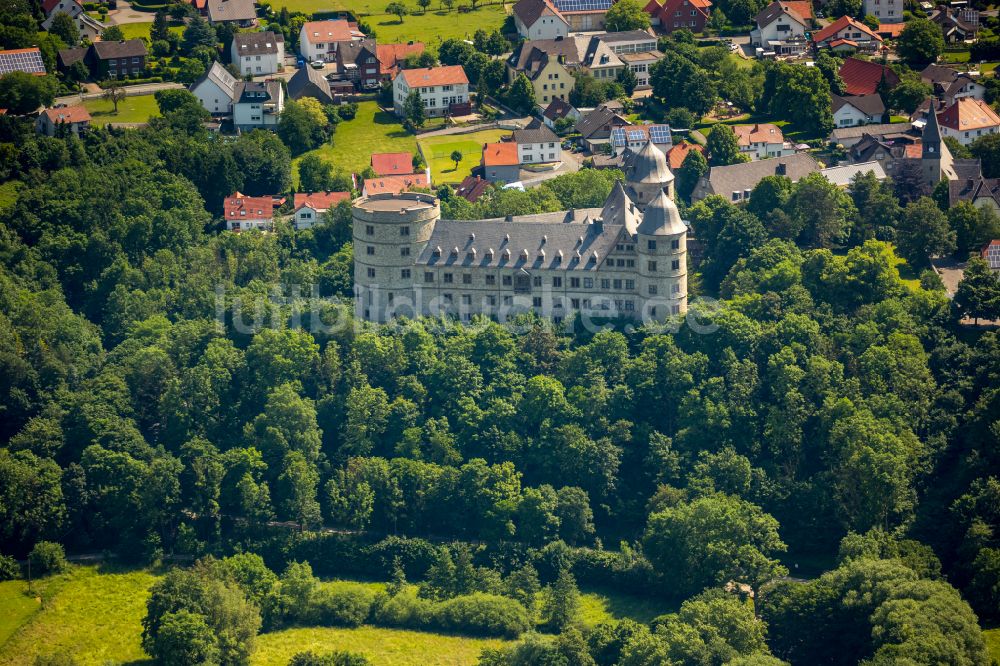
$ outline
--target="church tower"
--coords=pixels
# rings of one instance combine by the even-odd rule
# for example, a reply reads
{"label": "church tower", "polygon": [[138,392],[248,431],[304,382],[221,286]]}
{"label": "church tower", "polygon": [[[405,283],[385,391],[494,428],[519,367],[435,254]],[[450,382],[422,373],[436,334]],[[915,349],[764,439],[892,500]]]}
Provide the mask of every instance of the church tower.
{"label": "church tower", "polygon": [[927,116],[927,120],[922,135],[921,173],[925,184],[932,190],[941,179],[954,179],[953,158],[942,136],[937,116],[937,102],[936,98],[931,98]]}

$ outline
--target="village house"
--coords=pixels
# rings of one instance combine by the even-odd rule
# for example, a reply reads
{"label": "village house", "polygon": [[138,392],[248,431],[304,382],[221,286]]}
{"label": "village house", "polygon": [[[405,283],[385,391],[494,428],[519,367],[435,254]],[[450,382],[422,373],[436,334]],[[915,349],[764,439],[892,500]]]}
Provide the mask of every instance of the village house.
{"label": "village house", "polygon": [[349,201],[351,197],[350,192],[296,192],[293,201],[294,206],[293,223],[295,228],[299,230],[310,228],[321,221],[321,216],[342,201]]}
{"label": "village house", "polygon": [[559,137],[549,128],[535,119],[526,128],[513,131],[512,138],[517,147],[518,162],[523,165],[528,164],[562,162],[562,151]]}
{"label": "village house", "polygon": [[476,203],[484,194],[491,184],[490,181],[485,179],[478,175],[469,175],[459,185],[455,187],[454,193],[472,203]]}
{"label": "village house", "polygon": [[517,46],[507,61],[508,77],[509,82],[513,82],[519,73],[523,73],[532,85],[536,103],[543,109],[554,99],[567,100],[575,84],[572,71],[581,67],[581,55],[578,50],[576,40],[571,38],[562,39],[527,41]]}
{"label": "village house", "polygon": [[921,71],[921,81],[933,87],[932,95],[942,100],[944,104],[949,105],[959,98],[964,97],[971,97],[977,99],[983,99],[986,91],[985,86],[974,77],[966,73],[961,73],[952,68],[931,64]]}
{"label": "village house", "polygon": [[612,108],[607,105],[602,105],[586,113],[577,123],[576,128],[580,135],[579,141],[582,148],[591,151],[602,150],[605,146],[610,147],[612,129],[630,125],[630,121],[616,108]]}
{"label": "village house", "polygon": [[760,11],[754,19],[755,26],[751,32],[751,44],[760,49],[762,55],[773,54],[777,56],[798,55],[805,52],[808,45],[806,33],[810,28],[812,20],[812,12],[808,2],[787,2],[776,0]]}
{"label": "village house", "polygon": [[256,76],[273,74],[281,71],[284,67],[285,54],[284,47],[284,38],[282,34],[269,31],[259,32],[238,33],[234,35],[231,47],[231,62],[242,74]]}
{"label": "village house", "polygon": [[520,161],[517,144],[512,141],[502,141],[494,143],[487,143],[483,145],[481,164],[485,179],[491,183],[498,182],[507,183],[518,182],[520,175]]}
{"label": "village house", "polygon": [[0,76],[17,71],[44,76],[46,72],[40,49],[36,47],[19,49],[0,50]]}
{"label": "village house", "polygon": [[121,41],[98,41],[90,45],[59,50],[59,64],[61,69],[65,70],[77,62],[83,62],[93,79],[97,80],[139,77],[145,73],[147,52],[145,42],[139,38]]}
{"label": "village house", "polygon": [[850,148],[859,142],[867,135],[882,139],[892,140],[893,137],[909,135],[918,136],[913,131],[912,123],[890,123],[862,126],[851,126],[833,129],[829,138],[829,142],[835,145],[840,145],[846,148]]}
{"label": "village house", "polygon": [[273,229],[275,200],[271,196],[249,197],[237,191],[229,197],[225,198],[223,206],[226,229],[234,231],[259,230],[268,230]]}
{"label": "village house", "polygon": [[323,104],[334,104],[334,94],[328,81],[321,72],[311,67],[307,66],[298,69],[287,83],[287,91],[290,99],[297,100],[306,97],[311,97],[318,100]]}
{"label": "village house", "polygon": [[663,59],[664,54],[657,50],[632,53],[625,53],[618,56],[626,66],[628,66],[635,75],[637,80],[636,89],[645,89],[650,87],[650,72],[653,66],[659,61]]}
{"label": "village house", "polygon": [[875,94],[844,97],[833,94],[831,108],[835,126],[840,127],[845,127],[878,123],[882,122],[886,113],[886,107],[879,94]]}
{"label": "village house", "polygon": [[397,194],[415,188],[428,188],[432,185],[426,172],[411,174],[379,177],[363,181],[362,196],[372,196],[378,194]]}
{"label": "village house", "polygon": [[254,0],[206,0],[206,17],[211,25],[222,24],[229,24],[241,28],[250,28],[257,25],[257,19],[256,8]]}
{"label": "village house", "polygon": [[79,30],[80,38],[93,42],[98,39],[107,26],[86,13],[78,0],[44,0],[41,5],[46,17],[40,25],[44,30],[49,31],[56,16],[61,13],[67,14],[74,22]]}
{"label": "village house", "polygon": [[806,152],[786,156],[724,166],[711,167],[708,173],[703,176],[696,185],[692,194],[692,201],[699,201],[711,195],[719,195],[734,203],[749,200],[752,190],[764,177],[774,175],[785,176],[794,182],[811,173],[819,171],[819,165],[815,159]]}
{"label": "village house", "polygon": [[335,59],[338,73],[343,79],[350,81],[361,91],[378,89],[382,81],[381,68],[377,54],[377,47],[374,39],[366,39],[342,43],[337,50]]}
{"label": "village house", "polygon": [[371,155],[370,165],[376,176],[408,175],[414,172],[413,163],[413,154],[409,152],[397,152],[393,153],[376,153]]}
{"label": "village house", "polygon": [[732,127],[738,142],[740,152],[750,155],[752,159],[764,159],[789,155],[796,153],[793,145],[785,141],[781,129],[776,125],[769,123],[758,123],[751,125],[736,125]]}
{"label": "village house", "polygon": [[512,12],[516,29],[519,35],[528,40],[543,40],[554,39],[567,36],[570,29],[569,23],[550,0],[519,0],[514,6]]}
{"label": "village house", "polygon": [[399,71],[393,83],[394,110],[397,116],[404,117],[403,106],[411,91],[416,90],[419,94],[427,116],[464,115],[470,112],[469,81],[461,65],[404,70]]}
{"label": "village house", "polygon": [[[970,202],[981,208],[989,208],[1000,215],[1000,179],[992,178],[985,178],[980,175],[977,177],[949,180],[949,205],[954,206],[962,202]],[[992,242],[1000,244],[1000,240]]]}
{"label": "village house", "polygon": [[232,113],[234,100],[239,82],[221,63],[215,61],[205,74],[191,85],[189,89],[195,96],[206,110],[213,115],[227,115]]}
{"label": "village house", "polygon": [[60,127],[65,127],[74,135],[78,136],[89,128],[92,119],[86,108],[80,104],[75,106],[64,106],[49,108],[42,111],[36,119],[36,131],[47,136],[54,136]]}
{"label": "village house", "polygon": [[401,64],[407,57],[421,55],[425,50],[425,44],[420,42],[409,42],[405,44],[376,44],[376,54],[379,65],[380,76],[383,81],[392,81],[398,72]]}
{"label": "village house", "polygon": [[968,145],[981,136],[997,133],[1000,129],[1000,117],[985,101],[967,97],[959,99],[938,113],[937,117],[943,137],[955,137],[962,145]]}
{"label": "village house", "polygon": [[361,40],[365,36],[354,25],[343,19],[330,19],[332,20],[310,21],[303,24],[299,36],[299,52],[307,63],[316,61],[327,62],[334,62],[340,44]]}
{"label": "village house", "polygon": [[668,163],[671,170],[675,172],[681,167],[688,154],[693,151],[701,153],[707,160],[706,151],[704,147],[698,144],[686,141],[682,141],[673,145],[667,153]]}
{"label": "village house", "polygon": [[578,121],[582,116],[580,112],[568,102],[558,98],[550,102],[543,112],[542,117],[544,123],[551,129],[556,129],[556,122],[565,118],[569,118],[574,122]]}
{"label": "village house", "polygon": [[702,33],[710,17],[712,3],[708,0],[667,0],[661,5],[659,0],[650,0],[643,10],[650,15],[650,23],[660,28],[667,35],[680,28],[686,28],[696,33]]}
{"label": "village house", "polygon": [[881,93],[883,87],[887,92],[900,83],[899,77],[891,68],[874,62],[848,57],[844,61],[839,70],[839,74],[845,85],[845,95],[868,95]]}
{"label": "village house", "polygon": [[842,16],[834,22],[812,34],[812,38],[816,49],[828,48],[836,52],[845,51],[849,52],[858,51],[871,53],[878,50],[882,44],[882,38],[867,26],[847,16]]}
{"label": "village house", "polygon": [[958,43],[975,39],[979,29],[980,19],[979,11],[970,7],[956,8],[940,6],[929,15],[930,20],[941,28],[943,37],[947,43]]}
{"label": "village house", "polygon": [[863,0],[862,5],[862,14],[873,16],[882,23],[894,24],[903,20],[903,11],[905,4],[903,0]]}
{"label": "village house", "polygon": [[632,124],[612,129],[610,138],[611,152],[613,156],[619,156],[628,151],[636,152],[650,142],[665,153],[670,150],[673,144],[670,127],[664,124],[630,125]]}
{"label": "village house", "polygon": [[277,125],[279,117],[284,108],[284,91],[280,81],[274,80],[268,80],[263,82],[238,82],[235,91],[233,102],[233,123],[236,128],[243,131],[259,128],[273,128]]}
{"label": "village house", "polygon": [[843,189],[849,189],[852,180],[860,174],[866,174],[871,173],[881,182],[886,181],[887,175],[881,163],[877,161],[839,165],[822,169],[819,173],[836,186]]}

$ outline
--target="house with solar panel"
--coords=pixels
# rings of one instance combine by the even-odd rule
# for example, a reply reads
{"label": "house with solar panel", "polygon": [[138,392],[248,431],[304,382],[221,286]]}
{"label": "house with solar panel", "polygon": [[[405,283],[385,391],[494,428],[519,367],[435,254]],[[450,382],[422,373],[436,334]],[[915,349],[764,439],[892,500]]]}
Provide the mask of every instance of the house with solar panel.
{"label": "house with solar panel", "polygon": [[629,125],[612,129],[610,136],[612,155],[619,156],[630,150],[634,152],[640,150],[646,143],[650,141],[666,154],[673,146],[671,133],[669,125],[661,124],[653,124],[651,125]]}
{"label": "house with solar panel", "polygon": [[687,227],[673,201],[673,177],[663,152],[649,141],[629,159],[625,181],[617,181],[602,207],[494,219],[453,221],[442,219],[438,199],[430,194],[409,192],[365,195],[353,204],[353,238],[356,317],[383,323],[398,317],[443,316],[466,322],[479,315],[502,321],[530,311],[558,324],[571,317],[632,319],[638,321],[663,321],[687,312]]}
{"label": "house with solar panel", "polygon": [[605,29],[605,16],[614,0],[519,0],[513,8],[514,20],[520,34],[527,39],[553,39],[574,32],[601,31]]}
{"label": "house with solar panel", "polygon": [[39,47],[7,50],[0,50],[0,76],[17,71],[38,75],[46,75],[46,71]]}

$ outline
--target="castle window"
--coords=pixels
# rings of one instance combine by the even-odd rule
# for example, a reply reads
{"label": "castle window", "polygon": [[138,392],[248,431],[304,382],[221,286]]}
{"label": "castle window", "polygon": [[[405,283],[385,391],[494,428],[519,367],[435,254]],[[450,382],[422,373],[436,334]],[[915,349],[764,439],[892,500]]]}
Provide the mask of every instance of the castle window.
{"label": "castle window", "polygon": [[657,295],[657,285],[655,284],[651,284],[649,285],[648,286],[648,294],[651,295]]}
{"label": "castle window", "polygon": [[562,286],[562,277],[553,277],[552,280],[552,286],[557,288],[561,288]]}
{"label": "castle window", "polygon": [[461,299],[462,297],[462,304],[467,305],[471,305],[471,295],[469,294],[462,294]]}
{"label": "castle window", "polygon": [[512,277],[511,275],[504,275],[502,281],[503,286],[512,286],[513,282]]}
{"label": "castle window", "polygon": [[503,295],[503,304],[506,305],[512,305],[513,301],[513,297],[509,295],[505,295],[504,297]]}
{"label": "castle window", "polygon": [[675,239],[671,241],[671,250],[675,250],[679,249],[680,243],[679,239]]}
{"label": "castle window", "polygon": [[410,279],[411,277],[411,269],[401,269],[401,279]]}
{"label": "castle window", "polygon": [[447,284],[449,284],[453,283],[453,274],[451,273],[444,273],[443,276],[443,282]]}
{"label": "castle window", "polygon": [[542,285],[542,280],[541,276],[534,276],[533,279],[533,286],[537,287],[541,287]]}
{"label": "castle window", "polygon": [[622,289],[623,283],[621,279],[614,279],[613,282],[613,289],[618,290]]}
{"label": "castle window", "polygon": [[574,309],[579,309],[580,305],[580,299],[578,298],[572,298],[571,301],[571,307]]}
{"label": "castle window", "polygon": [[368,278],[375,278],[375,269],[370,267],[367,270],[367,274]]}
{"label": "castle window", "polygon": [[366,235],[372,236],[375,232],[374,225],[366,225]]}
{"label": "castle window", "polygon": [[601,278],[600,285],[602,290],[606,290],[610,289],[611,285],[611,283],[610,279],[605,278]]}
{"label": "castle window", "polygon": [[679,284],[674,284],[672,287],[672,293],[680,293],[681,288]]}
{"label": "castle window", "polygon": [[680,266],[680,261],[678,260],[673,260],[671,265],[671,269],[674,270],[679,270]]}
{"label": "castle window", "polygon": [[485,276],[485,284],[490,286],[494,286],[496,283],[496,276],[491,274]]}
{"label": "castle window", "polygon": [[400,229],[400,236],[409,236],[410,234],[410,227],[408,226],[401,226]]}
{"label": "castle window", "polygon": [[625,279],[625,289],[628,290],[634,290],[635,288],[635,284],[634,280],[627,279],[626,281]]}
{"label": "castle window", "polygon": [[433,283],[434,281],[434,273],[429,271],[428,271],[424,273],[424,279],[425,283]]}
{"label": "castle window", "polygon": [[405,246],[400,248],[400,256],[402,257],[406,257],[410,256],[410,248],[409,246]]}
{"label": "castle window", "polygon": [[496,296],[492,295],[488,295],[490,296],[487,296],[487,301],[488,305],[493,306],[497,305],[496,304]]}
{"label": "castle window", "polygon": [[533,307],[542,307],[542,298],[537,296],[532,299],[533,303]]}
{"label": "castle window", "polygon": [[583,287],[586,289],[592,289],[594,285],[594,281],[593,278],[587,277],[586,276],[583,280]]}
{"label": "castle window", "polygon": [[656,241],[655,239],[651,239],[647,241],[647,249],[650,250],[656,250],[657,244],[656,246]]}
{"label": "castle window", "polygon": [[462,276],[462,283],[467,285],[472,283],[472,275],[468,273],[464,273]]}
{"label": "castle window", "polygon": [[626,262],[626,267],[629,268],[634,268],[635,266],[635,260],[633,259],[627,259]]}
{"label": "castle window", "polygon": [[570,287],[573,288],[579,288],[580,286],[580,278],[576,277],[571,277],[570,280]]}
{"label": "castle window", "polygon": [[366,255],[371,256],[375,255],[375,247],[373,246],[366,246]]}
{"label": "castle window", "polygon": [[647,264],[647,270],[650,272],[656,272],[657,268],[657,262],[655,261],[648,261]]}

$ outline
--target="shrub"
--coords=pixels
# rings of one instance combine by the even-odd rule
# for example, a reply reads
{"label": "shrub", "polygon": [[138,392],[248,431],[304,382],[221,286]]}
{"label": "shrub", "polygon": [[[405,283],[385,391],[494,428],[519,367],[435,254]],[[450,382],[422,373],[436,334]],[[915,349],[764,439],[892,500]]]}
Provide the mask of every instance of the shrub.
{"label": "shrub", "polygon": [[358,107],[357,103],[351,102],[342,104],[337,108],[339,117],[344,120],[351,120],[355,118]]}
{"label": "shrub", "polygon": [[68,565],[62,545],[51,542],[41,541],[36,544],[30,553],[28,559],[33,575],[55,574],[66,570]]}
{"label": "shrub", "polygon": [[515,600],[505,597],[481,593],[475,593],[470,595],[460,596],[438,604],[435,614],[435,624],[441,629],[452,631],[460,631],[485,636],[501,636],[514,639],[529,629],[531,624],[527,610]]}
{"label": "shrub", "polygon": [[2,555],[0,555],[0,581],[13,580],[19,578],[21,574],[19,563],[13,557]]}
{"label": "shrub", "polygon": [[367,620],[371,612],[375,597],[374,593],[365,588],[359,586],[355,589],[334,590],[330,589],[320,589],[313,595],[307,615],[306,623],[317,625],[355,627],[359,626]]}
{"label": "shrub", "polygon": [[417,629],[426,628],[431,625],[436,604],[430,601],[418,598],[411,593],[401,593],[382,602],[375,614],[375,623],[384,626]]}

